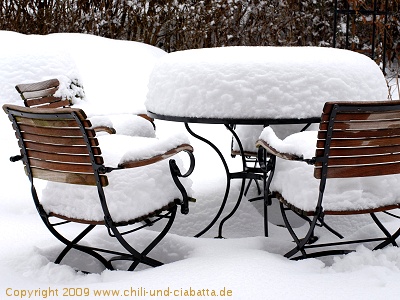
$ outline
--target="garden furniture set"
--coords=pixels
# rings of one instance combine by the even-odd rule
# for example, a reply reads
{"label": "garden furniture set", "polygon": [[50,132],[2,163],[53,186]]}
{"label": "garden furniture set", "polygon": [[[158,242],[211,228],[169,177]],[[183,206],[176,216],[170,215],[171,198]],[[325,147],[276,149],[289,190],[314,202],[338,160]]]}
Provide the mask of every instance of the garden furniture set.
{"label": "garden furniture set", "polygon": [[[400,207],[400,190],[395,184],[400,178],[400,101],[384,101],[381,80],[368,81],[376,72],[365,59],[349,51],[311,47],[288,49],[276,47],[229,47],[227,48],[191,50],[165,55],[157,62],[149,81],[149,93],[146,102],[147,116],[142,116],[154,124],[154,119],[184,123],[189,134],[207,144],[218,154],[226,174],[226,188],[218,210],[207,226],[194,236],[200,237],[212,228],[220,219],[217,238],[223,238],[223,225],[238,211],[246,189],[246,180],[255,181],[261,188],[259,196],[254,199],[263,201],[265,235],[268,236],[268,209],[273,198],[279,200],[283,220],[296,245],[284,256],[295,259],[347,253],[353,250],[342,247],[349,244],[375,242],[374,250],[395,244],[400,228],[391,233],[377,217],[377,211],[397,217],[391,210]],[[167,140],[121,135],[112,126],[94,125],[82,109],[74,107],[72,103],[54,95],[58,87],[58,80],[53,79],[42,82],[16,85],[26,107],[5,104],[3,108],[9,117],[17,136],[21,153],[11,158],[13,162],[21,159],[32,187],[32,196],[40,216],[50,231],[66,245],[55,262],[59,263],[72,248],[94,256],[108,269],[116,268],[113,264],[121,260],[132,261],[126,269],[134,270],[140,262],[154,267],[163,264],[147,255],[167,233],[172,225],[178,205],[184,215],[189,212],[189,202],[193,200],[189,176],[194,168],[193,148],[185,136],[173,136]],[[370,214],[383,236],[358,239],[346,239],[325,221],[325,215],[347,215],[351,214]],[[194,124],[223,125],[233,136],[231,154],[241,157],[240,171],[232,171],[223,153],[211,140],[194,132],[190,126]],[[136,250],[125,235],[166,219],[166,226],[143,251]],[[105,226],[110,236],[115,237],[124,250],[102,249],[79,242],[98,225]],[[309,228],[304,238],[297,235],[287,214],[288,209],[307,222]],[[68,223],[79,223],[87,226],[73,239],[66,239],[57,229]],[[231,192],[231,180],[241,179],[240,191],[231,211],[221,219]],[[323,227],[343,241],[319,244],[315,230],[316,226]],[[43,195],[43,203],[39,198],[34,185],[35,178],[47,180],[49,184]],[[120,182],[131,184],[131,194],[119,200],[111,195],[118,192]],[[183,152],[189,155],[190,163],[183,174],[179,156]],[[351,80],[357,80],[368,84],[354,93]],[[338,193],[339,180],[355,187]],[[248,128],[257,139],[244,142],[249,134]],[[374,185],[386,187],[387,192],[384,196]],[[276,133],[282,128],[289,129],[283,137]],[[289,79],[293,86],[288,86],[287,72],[292,74]],[[75,186],[76,192],[61,185]],[[322,251],[314,252],[308,250],[320,247]],[[286,64],[289,55],[301,57],[290,57],[290,65]],[[146,182],[143,178],[154,177],[152,181]],[[120,229],[133,224],[133,229]],[[50,222],[57,217],[61,222]],[[52,194],[51,187],[58,192]],[[79,198],[81,194],[90,196]]]}

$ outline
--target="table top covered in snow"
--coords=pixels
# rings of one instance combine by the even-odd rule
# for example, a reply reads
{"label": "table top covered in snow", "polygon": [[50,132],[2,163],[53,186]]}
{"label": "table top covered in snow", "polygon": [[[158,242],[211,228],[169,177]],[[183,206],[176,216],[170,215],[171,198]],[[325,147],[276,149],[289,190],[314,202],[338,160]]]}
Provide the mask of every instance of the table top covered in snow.
{"label": "table top covered in snow", "polygon": [[165,55],[157,61],[150,76],[147,98],[145,104],[148,112],[159,118],[181,120],[199,120],[210,119],[212,123],[218,123],[218,120],[242,120],[242,124],[262,123],[259,119],[300,119],[319,118],[325,101],[341,101],[386,100],[388,92],[384,76],[377,64],[367,56],[347,50],[321,47],[241,47],[231,47],[196,49],[176,52]]}

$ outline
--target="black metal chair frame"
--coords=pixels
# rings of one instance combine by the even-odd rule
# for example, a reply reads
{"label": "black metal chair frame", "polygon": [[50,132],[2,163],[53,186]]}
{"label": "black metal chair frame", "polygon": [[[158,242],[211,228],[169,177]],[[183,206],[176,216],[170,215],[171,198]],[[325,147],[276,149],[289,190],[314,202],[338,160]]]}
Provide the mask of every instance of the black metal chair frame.
{"label": "black metal chair frame", "polygon": [[[369,238],[363,239],[342,241],[329,243],[316,243],[318,239],[314,234],[315,226],[323,227],[341,239],[345,238],[341,234],[332,228],[325,222],[324,218],[327,213],[332,214],[323,210],[323,198],[328,176],[327,177],[328,162],[334,128],[334,124],[337,112],[364,112],[373,111],[384,112],[396,110],[400,111],[400,101],[396,101],[393,105],[379,105],[370,104],[365,105],[354,103],[351,105],[341,105],[340,102],[333,105],[332,111],[330,113],[328,127],[326,134],[327,136],[323,151],[323,156],[314,157],[311,159],[305,159],[302,157],[297,157],[291,158],[291,160],[302,161],[313,166],[317,163],[322,163],[322,168],[319,189],[319,194],[315,210],[311,215],[307,212],[304,212],[291,205],[278,193],[271,193],[269,189],[271,180],[267,181],[265,187],[269,194],[269,197],[275,197],[279,199],[281,211],[284,222],[296,245],[295,247],[283,256],[294,260],[332,255],[337,255],[346,254],[354,251],[353,249],[349,250],[335,249],[309,253],[305,250],[311,249],[372,242],[381,242],[372,249],[381,249],[390,244],[394,246],[398,246],[395,240],[400,236],[400,228],[392,234],[389,232],[378,218],[375,212],[380,212],[399,218],[397,215],[388,212],[387,210],[391,209],[400,208],[400,204],[394,205],[390,205],[385,207],[353,213],[368,213],[374,222],[383,233],[384,237]],[[293,229],[286,215],[286,210],[291,210],[309,223],[309,228],[304,238],[300,238]],[[266,172],[270,172],[269,179],[273,177],[276,161],[276,155],[269,152],[263,147],[259,147],[258,156],[261,168]],[[292,257],[300,251],[300,256]],[[338,215],[336,212],[331,215]]]}
{"label": "black metal chair frame", "polygon": [[[193,171],[195,163],[194,157],[192,151],[184,150],[189,156],[190,160],[190,166],[188,170],[185,174],[181,173],[174,159],[169,160],[170,169],[173,180],[180,191],[182,195],[182,199],[175,199],[174,202],[150,215],[124,222],[114,222],[112,216],[109,211],[103,187],[104,185],[104,175],[111,172],[124,169],[124,167],[111,168],[101,164],[97,164],[95,158],[86,130],[77,112],[82,110],[70,108],[60,108],[52,113],[45,113],[46,109],[31,108],[25,108],[14,110],[12,105],[3,108],[9,116],[15,130],[21,150],[21,155],[17,155],[10,158],[12,162],[22,160],[25,166],[26,173],[31,183],[31,192],[37,210],[42,220],[51,233],[59,240],[66,245],[56,259],[54,263],[60,263],[67,253],[72,249],[76,249],[92,256],[102,263],[107,269],[114,270],[112,262],[119,260],[127,260],[132,262],[128,269],[130,271],[134,270],[140,263],[153,267],[162,265],[163,263],[147,256],[150,251],[161,241],[168,232],[172,225],[176,215],[177,209],[177,205],[181,205],[181,213],[186,214],[189,212],[189,208],[188,201],[195,201],[188,196],[186,191],[178,177],[188,177]],[[73,219],[58,215],[46,212],[42,206],[39,200],[34,183],[34,178],[30,164],[26,147],[21,130],[15,117],[21,117],[37,119],[45,119],[52,120],[61,118],[66,119],[75,120],[81,131],[86,144],[88,153],[91,159],[100,203],[104,213],[104,221],[89,221]],[[88,246],[79,244],[82,239],[98,225],[105,225],[110,236],[116,238],[127,252],[122,252]],[[134,232],[146,227],[151,226],[155,223],[166,218],[167,220],[165,227],[144,250],[140,252],[133,248],[125,239],[124,235]],[[86,228],[71,240],[63,236],[56,228],[61,225],[66,224],[70,222],[87,224]],[[142,226],[121,232],[120,228],[124,226],[132,225],[142,221]],[[54,217],[63,220],[59,222],[52,223],[50,219]],[[113,256],[107,259],[104,254],[109,254]]]}

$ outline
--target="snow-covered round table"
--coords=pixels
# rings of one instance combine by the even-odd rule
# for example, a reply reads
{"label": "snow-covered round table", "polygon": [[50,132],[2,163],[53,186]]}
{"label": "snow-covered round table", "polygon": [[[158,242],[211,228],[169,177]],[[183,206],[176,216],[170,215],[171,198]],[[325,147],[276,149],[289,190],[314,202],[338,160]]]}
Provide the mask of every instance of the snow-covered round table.
{"label": "snow-covered round table", "polygon": [[[157,119],[184,122],[190,134],[197,136],[189,127],[189,123],[224,124],[233,134],[239,151],[242,155],[243,171],[239,173],[231,173],[222,154],[210,141],[201,138],[216,150],[224,164],[227,174],[227,189],[219,211],[209,226],[197,235],[199,236],[212,227],[223,211],[229,192],[230,180],[234,178],[242,178],[242,187],[234,210],[220,223],[219,238],[222,233],[222,225],[237,209],[243,194],[246,178],[260,179],[260,174],[248,168],[243,154],[246,149],[255,147],[255,140],[249,139],[248,145],[242,145],[241,140],[252,135],[257,137],[263,126],[275,124],[299,124],[319,122],[324,103],[328,101],[345,101],[386,100],[388,92],[384,76],[377,64],[367,56],[347,50],[319,47],[244,47],[233,47],[197,49],[176,52],[165,55],[157,61],[150,76],[147,97],[145,104],[149,115]],[[245,125],[240,131],[242,136],[237,136],[234,127],[239,124]]]}
{"label": "snow-covered round table", "polygon": [[147,110],[158,115],[195,118],[234,119],[274,119],[319,117],[324,103],[328,101],[359,100],[382,100],[387,98],[387,87],[385,79],[379,67],[367,56],[347,50],[318,47],[225,47],[188,50],[171,53],[163,56],[156,63],[149,80],[147,99],[145,103]]}

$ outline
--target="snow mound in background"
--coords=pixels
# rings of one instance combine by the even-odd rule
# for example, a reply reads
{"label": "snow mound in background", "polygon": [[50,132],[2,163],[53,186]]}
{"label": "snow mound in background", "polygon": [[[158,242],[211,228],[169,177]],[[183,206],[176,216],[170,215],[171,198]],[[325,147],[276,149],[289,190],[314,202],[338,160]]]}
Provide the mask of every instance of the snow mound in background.
{"label": "snow mound in background", "polygon": [[89,35],[70,33],[61,33],[46,35],[25,35],[13,32],[0,31],[0,40],[7,41],[7,47],[0,48],[0,103],[13,103],[22,104],[19,94],[15,90],[15,84],[34,82],[58,77],[63,84],[67,78],[83,86],[85,94],[84,101],[75,100],[76,104],[87,112],[88,116],[117,113],[146,113],[144,102],[147,92],[147,82],[155,61],[167,52],[160,49],[143,43],[128,41],[115,40]]}

